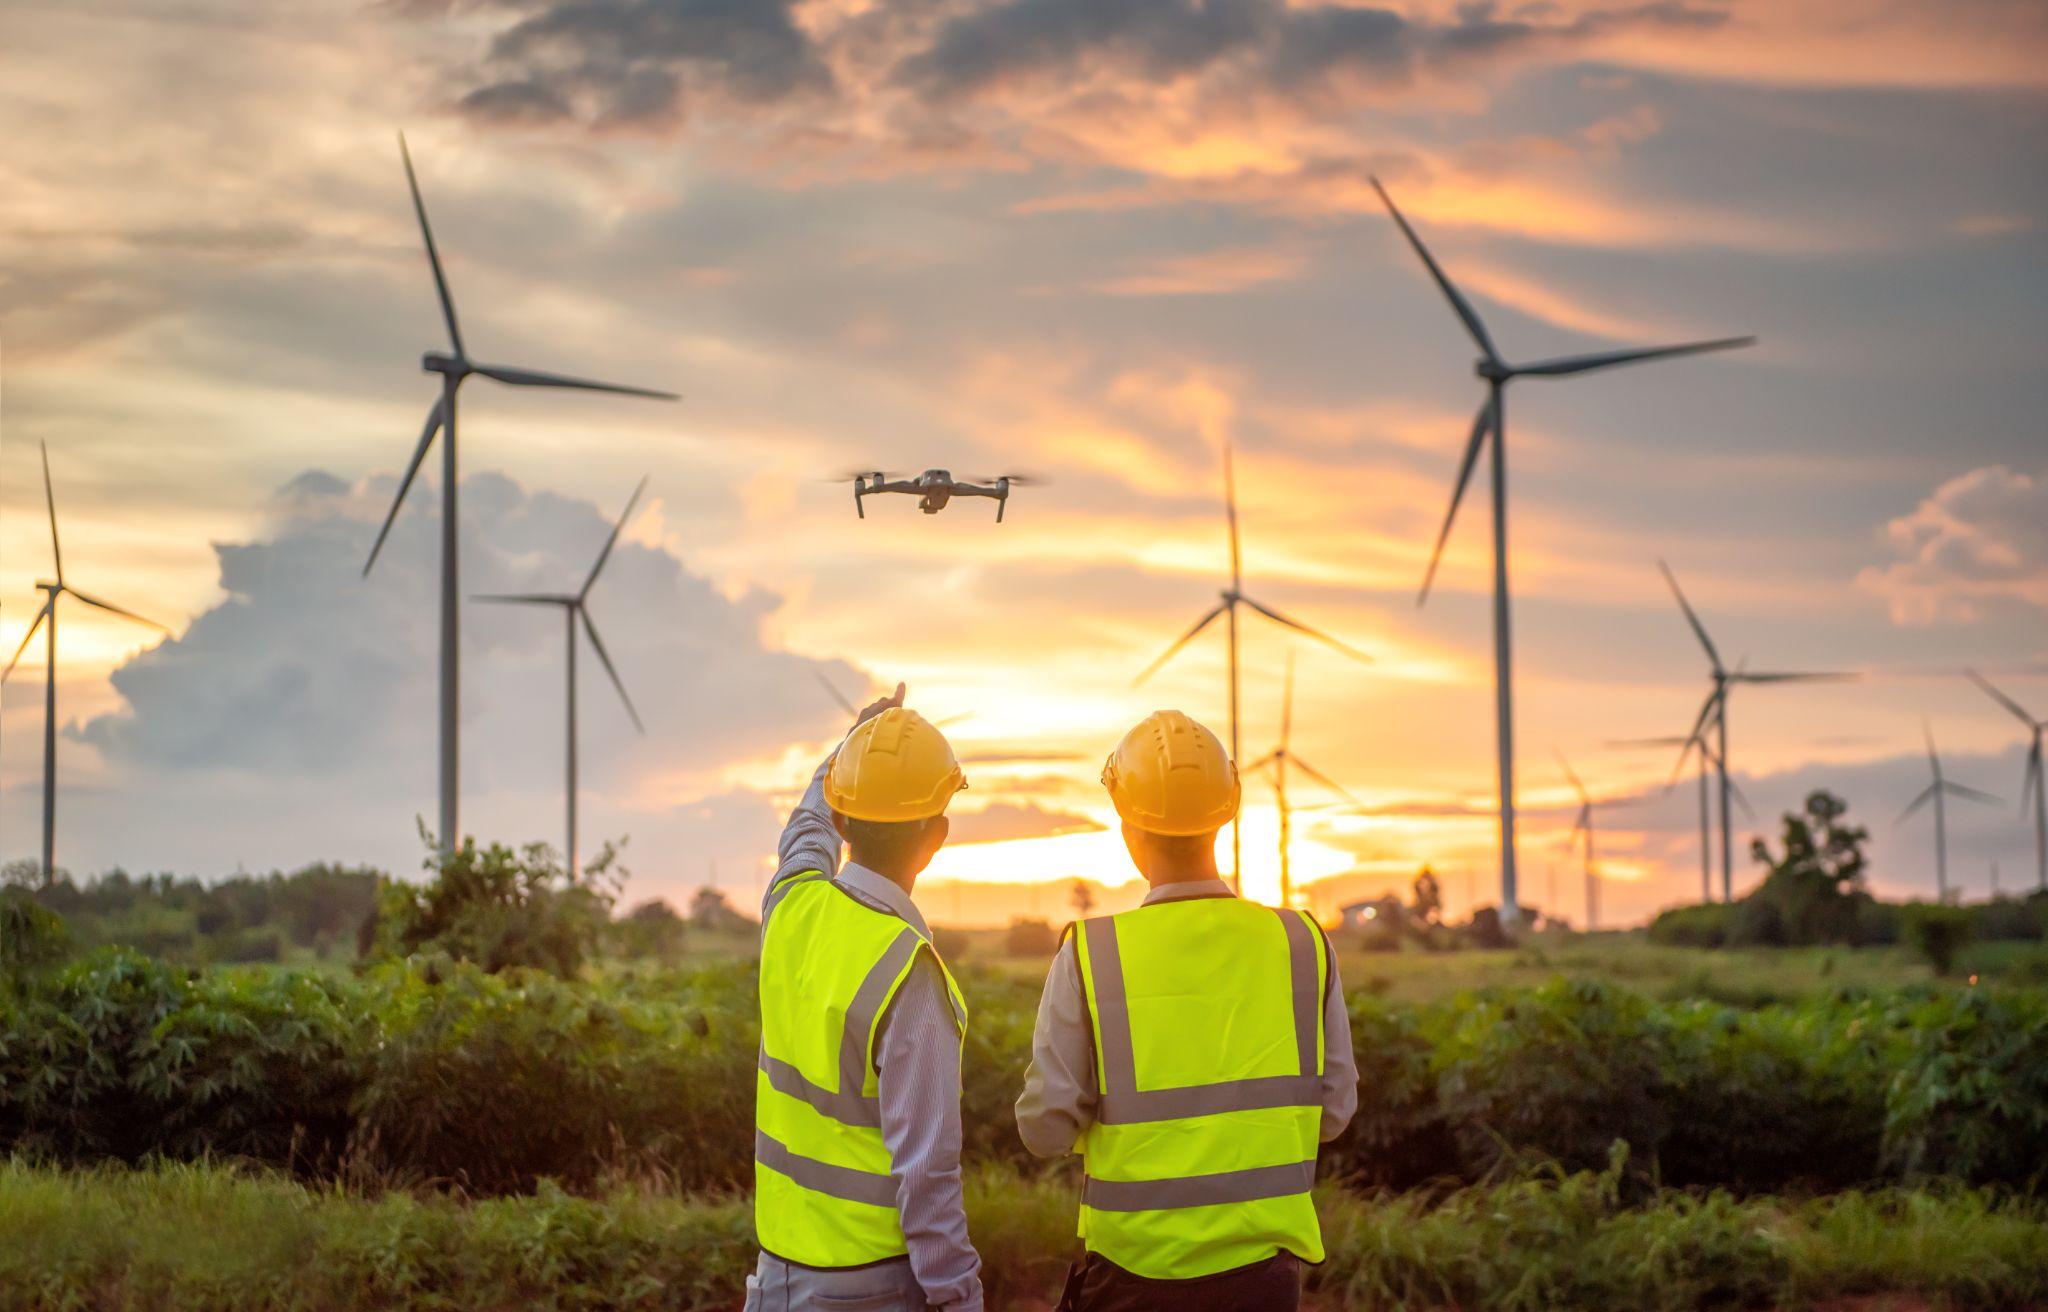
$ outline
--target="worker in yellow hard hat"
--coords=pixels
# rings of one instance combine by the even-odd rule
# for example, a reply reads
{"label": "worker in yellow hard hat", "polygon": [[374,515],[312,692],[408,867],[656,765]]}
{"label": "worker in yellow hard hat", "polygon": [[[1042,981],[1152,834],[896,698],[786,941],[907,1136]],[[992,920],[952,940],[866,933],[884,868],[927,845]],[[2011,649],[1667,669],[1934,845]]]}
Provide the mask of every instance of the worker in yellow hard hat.
{"label": "worker in yellow hard hat", "polygon": [[1133,727],[1110,755],[1102,773],[1129,855],[1151,889],[1138,908],[1070,925],[1048,976],[1017,1120],[1025,1145],[1042,1157],[1079,1153],[1083,1166],[1079,1229],[1085,1253],[1071,1268],[1060,1308],[1084,1312],[1171,1308],[1178,1312],[1273,1312],[1299,1306],[1300,1263],[1322,1261],[1323,1245],[1310,1193],[1319,1145],[1341,1133],[1357,1106],[1357,1076],[1336,962],[1318,924],[1304,912],[1244,902],[1218,875],[1214,853],[1218,831],[1238,813],[1241,786],[1235,766],[1214,733],[1179,711],[1160,711]]}
{"label": "worker in yellow hard hat", "polygon": [[960,1072],[966,1005],[909,894],[949,833],[946,807],[966,782],[952,749],[938,729],[905,705],[902,684],[861,712],[843,742],[814,775],[782,834],[777,869],[763,900],[760,966],[761,1048],[758,1065],[755,1211],[761,1258],[748,1283],[747,1312],[809,1312],[831,1308],[982,1310],[979,1260],[967,1234],[960,1167]]}

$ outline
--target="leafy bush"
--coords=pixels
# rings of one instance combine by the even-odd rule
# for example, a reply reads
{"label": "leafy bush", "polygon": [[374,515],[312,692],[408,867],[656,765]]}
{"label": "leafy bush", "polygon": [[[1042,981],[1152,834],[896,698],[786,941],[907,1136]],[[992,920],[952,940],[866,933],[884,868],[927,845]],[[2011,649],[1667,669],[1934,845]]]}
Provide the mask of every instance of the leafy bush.
{"label": "leafy bush", "polygon": [[1897,1054],[1887,1094],[1885,1153],[1887,1162],[1910,1176],[1936,1175],[2037,1187],[2048,1170],[2048,1003],[2040,993],[1996,994],[1973,990],[1927,996],[1893,1017]]}
{"label": "leafy bush", "polygon": [[[354,978],[285,970],[175,969],[134,953],[105,949],[75,963],[0,983],[0,1148],[63,1162],[230,1155],[353,1179],[453,1182],[479,1193],[530,1190],[544,1177],[582,1188],[623,1167],[694,1190],[744,1185],[750,1173],[757,1025],[753,963],[741,959],[699,968],[617,965],[572,981],[519,966],[498,972],[431,953],[381,964]],[[1747,1191],[1935,1176],[2039,1188],[2033,1173],[2048,1156],[2048,991],[1937,989],[1818,997],[1792,1006],[1658,1001],[1608,985],[1557,982],[1414,1006],[1358,989],[1347,999],[1360,1072],[1358,1116],[1323,1156],[1327,1172],[1358,1184],[1405,1189],[1434,1179],[1475,1180],[1534,1157],[1596,1170],[1624,1143],[1633,1180]],[[965,1147],[970,1162],[1027,1165],[1011,1112],[1028,1059],[1039,982],[993,969],[961,971],[972,1017],[963,1063]]]}
{"label": "leafy bush", "polygon": [[450,852],[439,852],[423,831],[431,851],[426,866],[434,875],[425,885],[385,879],[381,884],[371,955],[402,956],[434,950],[494,972],[523,965],[573,976],[606,933],[622,872],[615,875],[616,849],[609,845],[579,873],[571,873],[546,843],[532,843],[516,851],[498,842],[480,849],[472,837]]}
{"label": "leafy bush", "polygon": [[1914,948],[1927,962],[1937,975],[1946,976],[1952,972],[1956,955],[1971,938],[1972,914],[1962,908],[1917,904],[1908,909],[1905,919],[1907,938]]}

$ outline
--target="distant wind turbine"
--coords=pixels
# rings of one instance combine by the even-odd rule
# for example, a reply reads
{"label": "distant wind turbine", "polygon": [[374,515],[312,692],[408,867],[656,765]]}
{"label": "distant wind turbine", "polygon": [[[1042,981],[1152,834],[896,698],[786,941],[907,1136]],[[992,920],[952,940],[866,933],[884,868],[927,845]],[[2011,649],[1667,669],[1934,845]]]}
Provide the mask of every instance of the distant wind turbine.
{"label": "distant wind turbine", "polygon": [[[1713,848],[1709,780],[1717,765],[1708,733],[1713,726],[1708,724],[1697,727],[1693,734],[1613,741],[1608,745],[1620,747],[1681,747],[1681,753],[1665,789],[1667,793],[1675,786],[1688,761],[1696,752],[1698,760],[1697,774],[1702,903],[1713,902],[1711,870]],[[1752,820],[1756,820],[1756,813],[1743,792],[1731,777],[1729,781],[1730,794]]]}
{"label": "distant wind turbine", "polygon": [[1933,781],[1902,812],[1895,823],[1901,823],[1931,801],[1934,807],[1937,864],[1937,902],[1943,904],[1948,902],[1946,854],[1945,797],[1951,795],[1990,805],[2001,805],[2001,800],[1989,794],[1949,781],[1945,776],[1929,724],[1923,723]]}
{"label": "distant wind turbine", "polygon": [[1507,500],[1504,400],[1506,385],[1517,377],[1565,377],[1626,364],[1748,346],[1756,340],[1747,336],[1664,346],[1591,353],[1516,364],[1503,360],[1475,309],[1451,282],[1375,177],[1372,184],[1399,228],[1481,352],[1474,371],[1488,386],[1464,449],[1450,502],[1418,596],[1418,606],[1426,601],[1457,510],[1482,447],[1492,435],[1490,472],[1493,528],[1493,626],[1495,663],[1502,917],[1510,923],[1519,917],[1515,837],[1512,667],[1506,504]]}
{"label": "distant wind turbine", "polygon": [[[1240,541],[1235,493],[1232,445],[1227,440],[1223,446],[1226,505],[1230,558],[1230,576],[1220,600],[1133,681],[1133,687],[1141,684],[1219,617],[1227,618],[1230,756],[1234,764],[1240,760],[1239,605],[1243,605],[1274,622],[1311,637],[1358,661],[1370,663],[1373,658],[1333,637],[1250,598],[1242,590]],[[1241,893],[1241,842],[1238,822],[1234,818],[1231,825],[1233,888]]]}
{"label": "distant wind turbine", "polygon": [[1291,875],[1291,809],[1287,794],[1287,773],[1289,765],[1357,807],[1364,805],[1350,792],[1291,751],[1291,716],[1294,682],[1294,657],[1290,650],[1286,670],[1280,738],[1276,748],[1246,768],[1247,774],[1271,768],[1279,819],[1279,906],[1293,906],[1293,887]]}
{"label": "distant wind turbine", "polygon": [[46,637],[46,667],[41,866],[46,887],[54,881],[57,729],[56,688],[57,648],[57,604],[60,597],[67,594],[87,605],[168,633],[166,626],[69,586],[65,579],[46,443],[42,448],[42,464],[50,526],[55,580],[38,581],[36,587],[47,595],[4,672],[0,672],[0,684],[10,676],[40,626]]}
{"label": "distant wind turbine", "polygon": [[442,485],[439,689],[439,841],[445,851],[459,847],[459,731],[460,593],[458,558],[458,526],[457,395],[462,384],[474,374],[513,386],[573,389],[670,400],[678,399],[669,392],[605,383],[530,369],[482,363],[472,360],[466,352],[451,295],[402,133],[399,142],[409,188],[453,354],[431,350],[422,356],[422,370],[441,375],[441,395],[429,411],[423,431],[363,569],[368,576],[436,436],[446,430],[442,448]]}
{"label": "distant wind turbine", "polygon": [[1992,685],[1973,669],[1967,673],[1985,692],[2028,727],[2031,737],[2021,789],[2022,817],[2030,806],[2033,812],[2037,852],[2037,889],[2048,890],[2048,782],[2044,779],[2044,731],[2048,731],[2048,720],[2035,719],[2012,699]]}
{"label": "distant wind turbine", "polygon": [[565,623],[566,651],[566,838],[565,859],[572,879],[578,871],[578,729],[577,634],[579,623],[615,688],[637,731],[644,735],[645,728],[587,609],[587,600],[648,482],[642,477],[579,590],[573,594],[480,594],[474,599],[492,603],[554,606],[561,609]]}
{"label": "distant wind turbine", "polygon": [[1598,906],[1598,877],[1595,852],[1595,837],[1592,799],[1560,750],[1554,749],[1557,760],[1581,801],[1568,842],[1568,847],[1583,839],[1586,929],[1590,933],[1597,928]]}
{"label": "distant wind turbine", "polygon": [[1851,674],[1835,672],[1749,672],[1741,662],[1733,671],[1725,668],[1704,626],[1688,602],[1669,566],[1661,559],[1657,562],[1687,621],[1709,659],[1711,686],[1694,723],[1690,736],[1702,738],[1711,722],[1717,740],[1712,752],[1720,793],[1720,827],[1723,901],[1732,901],[1732,856],[1729,806],[1731,790],[1728,756],[1727,702],[1734,685],[1837,681],[1854,678]]}

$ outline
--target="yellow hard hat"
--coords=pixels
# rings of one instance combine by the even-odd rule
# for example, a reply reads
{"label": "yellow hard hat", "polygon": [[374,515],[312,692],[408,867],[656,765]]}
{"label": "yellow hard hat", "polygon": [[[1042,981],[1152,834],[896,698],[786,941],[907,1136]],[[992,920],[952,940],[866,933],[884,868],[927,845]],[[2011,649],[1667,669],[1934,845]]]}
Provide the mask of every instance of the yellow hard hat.
{"label": "yellow hard hat", "polygon": [[966,787],[964,774],[947,739],[915,710],[893,706],[856,726],[836,753],[827,772],[823,789],[825,800],[838,813],[852,818],[877,822],[919,821],[942,814],[955,793]]}
{"label": "yellow hard hat", "polygon": [[1136,828],[1160,835],[1195,835],[1214,832],[1232,820],[1238,811],[1241,788],[1236,768],[1215,734],[1180,711],[1156,711],[1127,733],[1109,757],[1101,775],[1119,815]]}

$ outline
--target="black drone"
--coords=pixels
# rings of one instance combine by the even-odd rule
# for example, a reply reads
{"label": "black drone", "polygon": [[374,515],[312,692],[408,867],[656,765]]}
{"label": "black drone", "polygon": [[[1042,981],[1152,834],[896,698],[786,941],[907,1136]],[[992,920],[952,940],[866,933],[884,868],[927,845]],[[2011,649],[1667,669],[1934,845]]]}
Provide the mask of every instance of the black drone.
{"label": "black drone", "polygon": [[983,497],[997,500],[996,522],[1002,522],[1008,497],[1013,487],[1029,483],[1031,479],[1015,474],[1001,476],[979,483],[956,479],[945,469],[929,469],[914,478],[892,479],[881,471],[851,474],[848,480],[854,484],[857,514],[864,519],[864,497],[878,493],[899,493],[919,496],[918,508],[927,515],[939,513],[954,497]]}

